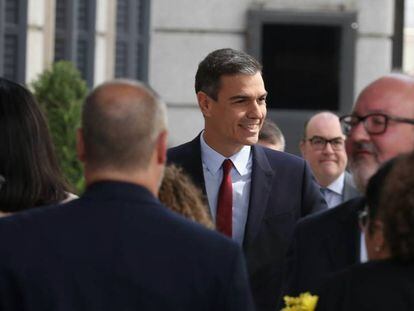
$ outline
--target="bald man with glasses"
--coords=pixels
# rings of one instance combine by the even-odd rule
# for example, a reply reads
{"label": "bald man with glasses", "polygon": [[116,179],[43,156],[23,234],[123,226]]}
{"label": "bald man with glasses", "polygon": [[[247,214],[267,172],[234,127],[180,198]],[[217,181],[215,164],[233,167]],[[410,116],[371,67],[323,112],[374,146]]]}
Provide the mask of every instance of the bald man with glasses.
{"label": "bald man with glasses", "polygon": [[345,136],[342,131],[340,122],[338,116],[331,112],[326,111],[315,114],[305,123],[304,134],[299,146],[303,157],[309,164],[329,208],[335,207],[343,202],[360,195],[356,189],[351,174],[346,172],[347,160],[347,156],[345,150]]}
{"label": "bald man with glasses", "polygon": [[[357,187],[363,193],[369,179],[384,162],[400,154],[407,153],[414,150],[414,78],[403,74],[390,74],[376,80],[366,87],[358,97],[351,114],[340,118],[342,129],[347,137],[345,144],[350,169],[352,173]],[[327,276],[348,266],[367,260],[364,240],[358,225],[358,212],[363,209],[365,203],[363,197],[357,197],[327,211],[304,218],[297,225],[286,260],[283,295],[294,295],[306,291],[316,292]]]}

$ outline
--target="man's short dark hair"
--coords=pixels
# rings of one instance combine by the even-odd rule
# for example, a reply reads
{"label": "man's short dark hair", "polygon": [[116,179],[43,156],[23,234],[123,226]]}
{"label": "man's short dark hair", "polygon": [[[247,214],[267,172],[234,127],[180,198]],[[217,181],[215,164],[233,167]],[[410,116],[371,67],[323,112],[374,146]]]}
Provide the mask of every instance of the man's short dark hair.
{"label": "man's short dark hair", "polygon": [[234,75],[238,74],[253,75],[262,70],[261,64],[253,57],[243,52],[228,48],[216,50],[207,55],[205,59],[199,64],[195,79],[195,92],[197,93],[201,91],[205,93],[214,100],[217,100],[218,93],[220,86],[220,78],[224,75]]}
{"label": "man's short dark hair", "polygon": [[264,141],[273,144],[277,145],[278,143],[284,150],[285,146],[285,139],[283,134],[279,127],[271,120],[269,119],[265,119],[262,127],[259,133],[259,137],[257,138],[261,141]]}

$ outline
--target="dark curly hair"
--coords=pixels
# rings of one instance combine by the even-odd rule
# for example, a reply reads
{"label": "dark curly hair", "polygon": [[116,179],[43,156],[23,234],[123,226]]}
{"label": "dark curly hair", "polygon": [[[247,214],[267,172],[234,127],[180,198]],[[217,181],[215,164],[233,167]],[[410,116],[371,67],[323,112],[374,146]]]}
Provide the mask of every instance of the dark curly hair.
{"label": "dark curly hair", "polygon": [[393,258],[403,261],[414,261],[414,158],[414,153],[411,154],[399,156],[386,164],[373,176],[368,185],[367,190],[367,202],[369,206],[370,219],[380,219],[384,225],[384,236]]}
{"label": "dark curly hair", "polygon": [[210,229],[214,229],[214,225],[212,221],[206,205],[204,203],[202,192],[194,185],[188,176],[184,173],[182,169],[173,165],[168,165],[165,170],[164,177],[159,192],[159,200],[170,209],[180,214],[189,219],[199,223]]}
{"label": "dark curly hair", "polygon": [[403,261],[414,260],[414,152],[409,155],[403,156],[396,162],[389,175],[384,186],[384,190],[381,196],[380,205],[380,209],[384,209],[384,231],[385,237],[388,242],[393,257],[403,260]]}

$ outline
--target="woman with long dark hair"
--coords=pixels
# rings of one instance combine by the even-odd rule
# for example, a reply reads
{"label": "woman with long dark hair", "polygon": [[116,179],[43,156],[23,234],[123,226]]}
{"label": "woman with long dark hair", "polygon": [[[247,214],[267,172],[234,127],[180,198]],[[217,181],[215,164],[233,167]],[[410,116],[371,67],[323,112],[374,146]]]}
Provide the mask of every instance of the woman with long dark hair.
{"label": "woman with long dark hair", "polygon": [[0,77],[0,175],[2,181],[0,187],[0,212],[4,214],[16,212],[33,207],[61,202],[68,198],[68,187],[63,177],[57,161],[45,118],[31,92],[21,85]]}

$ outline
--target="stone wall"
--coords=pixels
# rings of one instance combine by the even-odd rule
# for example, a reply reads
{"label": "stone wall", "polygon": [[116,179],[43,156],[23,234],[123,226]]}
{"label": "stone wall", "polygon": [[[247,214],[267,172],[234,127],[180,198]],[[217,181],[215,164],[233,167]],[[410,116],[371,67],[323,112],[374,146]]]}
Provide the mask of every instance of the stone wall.
{"label": "stone wall", "polygon": [[247,21],[247,13],[250,8],[272,9],[299,11],[303,10],[328,12],[349,11],[357,12],[358,20],[358,33],[356,45],[355,74],[354,87],[356,96],[364,86],[377,77],[391,70],[394,5],[394,0],[223,0],[212,0],[208,1],[198,0],[153,0],[151,10],[151,36],[149,73],[149,81],[168,103],[169,110],[170,136],[170,145],[176,145],[194,137],[203,127],[203,118],[197,107],[194,89],[194,76],[199,62],[211,51],[218,48],[229,47],[245,50],[246,45]]}

